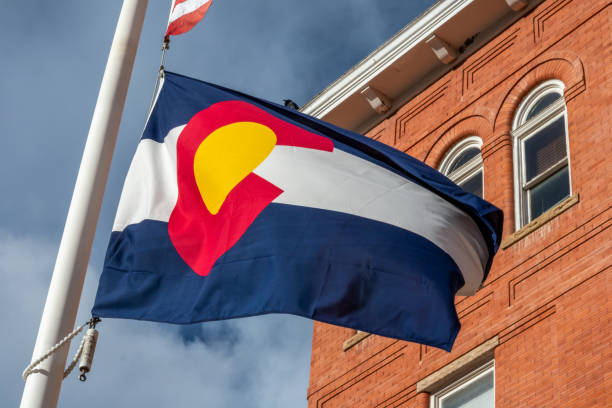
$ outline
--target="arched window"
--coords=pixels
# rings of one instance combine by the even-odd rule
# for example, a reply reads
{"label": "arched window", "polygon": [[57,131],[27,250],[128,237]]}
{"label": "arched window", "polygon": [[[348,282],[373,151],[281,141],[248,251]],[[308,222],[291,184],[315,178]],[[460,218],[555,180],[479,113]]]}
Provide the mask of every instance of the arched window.
{"label": "arched window", "polygon": [[483,164],[481,152],[482,140],[476,136],[471,136],[460,141],[451,148],[444,158],[440,167],[440,172],[444,174],[463,189],[478,196],[483,197]]}
{"label": "arched window", "polygon": [[550,80],[539,85],[526,96],[519,106],[514,120],[512,133],[514,145],[514,173],[516,206],[515,210],[516,228],[520,228],[536,218],[571,194],[569,166],[567,120],[565,100],[563,96],[564,84],[557,80]]}

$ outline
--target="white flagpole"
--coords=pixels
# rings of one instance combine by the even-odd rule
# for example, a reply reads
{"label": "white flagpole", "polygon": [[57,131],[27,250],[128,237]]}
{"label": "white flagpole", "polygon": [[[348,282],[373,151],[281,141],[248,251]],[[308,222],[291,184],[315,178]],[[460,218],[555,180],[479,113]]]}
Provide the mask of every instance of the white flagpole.
{"label": "white flagpole", "polygon": [[[133,66],[148,0],[124,0],[112,44],[93,116],[55,265],[33,353],[33,360],[45,353],[64,336],[73,330],[102,200]],[[37,370],[27,377],[20,408],[56,407],[69,346],[65,345],[38,366]]]}

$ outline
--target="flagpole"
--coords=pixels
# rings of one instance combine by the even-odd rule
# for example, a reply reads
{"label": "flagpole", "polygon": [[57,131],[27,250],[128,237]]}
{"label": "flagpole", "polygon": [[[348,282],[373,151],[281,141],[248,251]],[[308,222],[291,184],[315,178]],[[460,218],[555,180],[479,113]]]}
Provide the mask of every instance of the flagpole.
{"label": "flagpole", "polygon": [[[124,0],[109,55],[92,120],[66,221],[33,353],[33,360],[45,353],[63,337],[73,330],[102,200],[130,79],[148,0]],[[69,347],[65,345],[38,366],[27,378],[21,402],[21,408],[56,407]]]}

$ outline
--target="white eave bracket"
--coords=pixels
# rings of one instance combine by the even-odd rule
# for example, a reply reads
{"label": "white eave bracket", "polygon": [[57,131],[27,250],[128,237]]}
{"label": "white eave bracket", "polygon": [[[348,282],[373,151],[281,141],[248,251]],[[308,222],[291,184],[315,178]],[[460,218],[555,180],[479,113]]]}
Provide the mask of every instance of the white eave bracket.
{"label": "white eave bracket", "polygon": [[360,93],[366,100],[369,104],[371,108],[375,111],[380,114],[387,112],[392,106],[392,102],[390,98],[380,91],[373,87],[368,85],[362,89]]}
{"label": "white eave bracket", "polygon": [[528,5],[528,0],[505,0],[506,3],[511,9],[515,11],[519,11]]}
{"label": "white eave bracket", "polygon": [[457,56],[457,52],[454,47],[453,47],[437,36],[438,35],[432,34],[425,42],[431,49],[437,58],[444,64],[449,64],[455,60]]}

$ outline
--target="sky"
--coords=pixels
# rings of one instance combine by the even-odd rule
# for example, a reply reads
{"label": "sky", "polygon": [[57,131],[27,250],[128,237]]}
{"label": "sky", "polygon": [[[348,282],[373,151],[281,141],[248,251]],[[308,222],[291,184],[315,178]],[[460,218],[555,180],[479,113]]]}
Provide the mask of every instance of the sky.
{"label": "sky", "polygon": [[[0,25],[3,29],[0,63],[0,134],[3,144],[0,155],[0,308],[0,398],[5,406],[18,406],[23,389],[22,371],[29,362],[91,118],[122,1],[34,0],[23,2],[3,1],[0,7]],[[75,372],[63,382],[59,407],[201,406],[206,407],[306,407],[313,322],[296,316],[272,315],[187,326],[177,326],[147,322],[106,319],[99,325],[100,337],[92,371],[84,384],[77,380]],[[433,4],[435,0],[257,0],[214,0],[204,20],[193,31],[173,38],[164,64],[168,70],[212,82],[278,103],[289,97],[301,106]],[[149,2],[79,309],[77,324],[88,320],[124,178],[144,125],[159,64],[161,42],[167,21],[170,1],[158,0]],[[78,341],[71,346],[70,359]]]}

